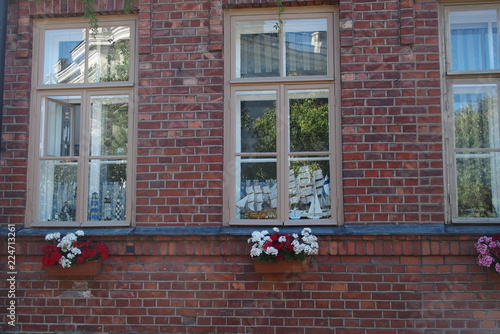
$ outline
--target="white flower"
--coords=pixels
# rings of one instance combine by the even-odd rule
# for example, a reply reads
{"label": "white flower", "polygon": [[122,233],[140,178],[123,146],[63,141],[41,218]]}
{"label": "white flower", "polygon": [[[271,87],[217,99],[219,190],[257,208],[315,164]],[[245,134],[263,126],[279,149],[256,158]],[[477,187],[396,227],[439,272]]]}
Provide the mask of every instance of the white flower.
{"label": "white flower", "polygon": [[279,228],[278,227],[274,227],[273,229],[277,234],[279,232]]}
{"label": "white flower", "polygon": [[252,237],[248,239],[248,243],[255,242],[261,242],[265,237],[268,233],[267,231],[261,231],[263,232],[255,231],[252,233]]}
{"label": "white flower", "polygon": [[84,236],[84,232],[81,230],[77,230],[75,233],[78,237],[83,236]]}
{"label": "white flower", "polygon": [[295,240],[296,239],[299,237],[298,234],[294,233],[293,232],[292,236]]}
{"label": "white flower", "polygon": [[287,240],[286,236],[280,236],[278,240],[280,243],[285,243]]}
{"label": "white flower", "polygon": [[74,254],[81,254],[81,250],[79,248],[75,247],[71,247],[70,250],[71,253]]}
{"label": "white flower", "polygon": [[272,247],[268,247],[265,251],[265,253],[269,255],[276,256],[278,255],[278,250],[276,248]]}
{"label": "white flower", "polygon": [[71,267],[71,261],[64,257],[61,257],[60,261],[59,259],[59,263],[63,268],[67,268]]}
{"label": "white flower", "polygon": [[309,235],[310,234],[312,230],[309,228],[304,228],[301,233],[303,236]]}
{"label": "white flower", "polygon": [[65,256],[69,259],[71,259],[75,258],[75,255],[73,253],[70,253]]}
{"label": "white flower", "polygon": [[262,250],[259,248],[255,246],[253,247],[252,248],[250,253],[251,255],[251,257],[257,257],[261,255],[262,254]]}
{"label": "white flower", "polygon": [[60,238],[60,233],[56,232],[56,233],[47,234],[45,238],[46,241],[54,240],[58,241]]}

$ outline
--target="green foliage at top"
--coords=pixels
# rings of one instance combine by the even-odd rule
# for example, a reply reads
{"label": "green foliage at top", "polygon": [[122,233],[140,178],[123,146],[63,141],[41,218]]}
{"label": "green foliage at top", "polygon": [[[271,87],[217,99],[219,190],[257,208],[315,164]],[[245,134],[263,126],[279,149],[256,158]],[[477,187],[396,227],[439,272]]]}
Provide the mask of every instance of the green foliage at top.
{"label": "green foliage at top", "polygon": [[[84,17],[88,19],[91,29],[93,33],[97,33],[98,26],[98,17],[95,11],[97,0],[81,0],[82,2],[84,13]],[[124,0],[123,12],[127,13],[131,13],[134,9],[134,7],[136,0]],[[43,1],[45,0],[32,0],[36,2]]]}
{"label": "green foliage at top", "polygon": [[[492,166],[493,160],[491,153],[480,153],[468,154],[458,153],[456,162],[457,174],[458,208],[460,217],[496,217],[497,213],[492,200],[492,168],[498,168],[498,166]],[[494,132],[498,132],[498,118],[497,113],[496,98],[490,97],[486,97],[482,99],[456,110],[455,115],[455,141],[457,149],[479,149],[491,147],[491,137]],[[493,121],[496,117],[497,121]]]}

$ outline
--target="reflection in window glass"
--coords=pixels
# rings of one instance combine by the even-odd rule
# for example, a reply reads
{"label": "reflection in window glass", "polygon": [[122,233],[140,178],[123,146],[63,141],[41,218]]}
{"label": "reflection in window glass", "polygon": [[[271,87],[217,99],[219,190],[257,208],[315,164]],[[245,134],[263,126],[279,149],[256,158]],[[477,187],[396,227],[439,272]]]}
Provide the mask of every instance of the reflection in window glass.
{"label": "reflection in window glass", "polygon": [[499,213],[500,209],[500,184],[498,168],[500,165],[500,153],[496,152],[491,152],[487,153],[457,154],[456,162],[457,174],[458,202],[458,211],[459,217],[500,217]]}
{"label": "reflection in window glass", "polygon": [[331,217],[331,195],[330,190],[329,167],[329,159],[320,159],[295,157],[290,160],[289,177],[289,219],[322,219]]}
{"label": "reflection in window glass", "polygon": [[488,85],[453,85],[453,94],[455,109],[454,115],[455,125],[455,136],[456,148],[500,148],[499,127],[499,121],[497,107],[497,87],[493,84]]}
{"label": "reflection in window glass", "polygon": [[84,82],[85,52],[85,29],[66,29],[62,30],[48,30],[45,32],[44,63],[43,83],[47,84],[70,83],[80,83]]}
{"label": "reflection in window glass", "polygon": [[97,34],[90,34],[89,49],[89,82],[104,82],[125,81],[129,80],[130,51],[130,27],[102,27],[97,29]]}
{"label": "reflection in window glass", "polygon": [[238,170],[240,171],[239,180],[237,184],[236,199],[236,217],[239,219],[276,219],[276,213],[278,198],[276,160],[275,158],[254,157],[238,159],[240,165]]}
{"label": "reflection in window glass", "polygon": [[451,64],[453,71],[472,70],[484,70],[499,69],[498,36],[497,10],[491,10],[455,11],[450,12]]}
{"label": "reflection in window glass", "polygon": [[288,91],[290,119],[289,129],[290,135],[290,152],[309,152],[329,151],[329,113],[328,90],[305,90],[303,91]]}
{"label": "reflection in window glass", "polygon": [[285,21],[284,26],[286,57],[286,76],[327,75],[327,19],[314,19],[312,20],[289,20]]}
{"label": "reflection in window glass", "polygon": [[239,36],[236,53],[237,61],[236,78],[262,77],[272,77],[280,76],[279,63],[279,36],[274,26],[275,22],[271,21],[251,21],[249,22],[237,22],[236,25],[237,36]]}
{"label": "reflection in window glass", "polygon": [[128,136],[128,96],[100,96],[91,98],[91,125],[90,152],[91,156],[122,155],[126,155],[128,144],[127,140]]}
{"label": "reflection in window glass", "polygon": [[77,96],[55,96],[44,99],[43,117],[47,122],[41,122],[41,135],[42,156],[78,156],[80,144],[80,115],[81,97]]}
{"label": "reflection in window glass", "polygon": [[276,152],[276,91],[252,91],[250,92],[237,92],[237,105],[239,113],[240,127],[240,136],[237,136],[238,143],[237,152]]}
{"label": "reflection in window glass", "polygon": [[127,168],[126,161],[110,160],[105,161],[99,160],[95,160],[90,163],[89,168],[90,175],[89,180],[88,207],[88,214],[87,219],[91,221],[118,221],[125,220],[126,204],[126,180]]}
{"label": "reflection in window glass", "polygon": [[74,221],[76,212],[77,169],[77,161],[66,162],[68,161],[41,161],[40,166],[40,170],[39,195],[40,193],[38,212],[38,221]]}

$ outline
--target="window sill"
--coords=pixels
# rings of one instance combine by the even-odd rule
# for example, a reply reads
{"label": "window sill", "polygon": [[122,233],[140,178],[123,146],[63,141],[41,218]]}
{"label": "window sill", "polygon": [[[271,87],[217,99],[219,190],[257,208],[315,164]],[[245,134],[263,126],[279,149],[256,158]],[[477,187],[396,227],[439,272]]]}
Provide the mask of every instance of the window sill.
{"label": "window sill", "polygon": [[[500,225],[466,225],[424,224],[375,224],[373,225],[316,226],[312,227],[315,235],[489,235],[500,233]],[[253,231],[267,229],[271,231],[273,226],[248,226],[244,227],[214,226],[171,226],[149,227],[145,226],[131,227],[86,228],[84,227],[61,228],[59,225],[58,232],[62,233],[69,232],[74,232],[75,228],[84,230],[86,235],[105,236],[170,235],[176,236],[207,235],[249,236]],[[22,237],[29,236],[44,236],[48,233],[54,232],[53,228],[22,228],[16,230],[16,236]],[[279,226],[281,232],[286,233],[296,232],[300,230],[302,226]],[[0,235],[5,235],[9,232],[7,228],[3,227],[0,230]]]}

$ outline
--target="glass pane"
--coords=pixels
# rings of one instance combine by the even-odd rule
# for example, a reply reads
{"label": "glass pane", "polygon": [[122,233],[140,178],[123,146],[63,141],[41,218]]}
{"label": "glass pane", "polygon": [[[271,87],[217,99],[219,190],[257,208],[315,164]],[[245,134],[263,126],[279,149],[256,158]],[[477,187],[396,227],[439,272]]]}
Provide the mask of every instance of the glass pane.
{"label": "glass pane", "polygon": [[89,82],[104,82],[125,81],[129,81],[130,49],[130,27],[124,26],[117,27],[100,27],[96,34],[90,34],[89,47]]}
{"label": "glass pane", "polygon": [[457,154],[456,162],[457,168],[458,204],[459,217],[499,217],[500,193],[500,171],[497,166],[500,166],[500,153],[495,152],[489,153],[463,154]]}
{"label": "glass pane", "polygon": [[277,23],[274,21],[253,21],[249,22],[236,22],[236,34],[237,38],[236,47],[236,78],[262,77],[267,77],[280,76],[279,65],[279,39],[278,32],[274,26]]}
{"label": "glass pane", "polygon": [[316,152],[329,150],[329,107],[328,90],[304,90],[300,91],[288,91],[290,119],[290,152]]}
{"label": "glass pane", "polygon": [[286,76],[327,75],[328,54],[327,31],[327,19],[309,19],[307,20],[286,20],[283,27],[285,36],[286,54]]}
{"label": "glass pane", "polygon": [[84,82],[85,52],[85,29],[64,29],[60,30],[48,30],[45,32],[43,84],[72,83],[80,83]]}
{"label": "glass pane", "polygon": [[237,137],[237,148],[236,152],[276,152],[276,91],[254,91],[252,92],[237,92],[236,96],[237,100],[237,115],[239,123]]}
{"label": "glass pane", "polygon": [[121,155],[126,155],[128,147],[128,110],[129,98],[125,94],[124,96],[100,96],[91,98],[91,121],[90,156]]}
{"label": "glass pane", "polygon": [[482,85],[454,85],[453,88],[455,131],[455,136],[456,148],[500,148],[500,141],[499,120],[497,100],[497,85],[491,84],[486,84]]}
{"label": "glass pane", "polygon": [[80,116],[81,96],[53,96],[44,98],[42,109],[41,136],[41,156],[78,156],[80,147]]}
{"label": "glass pane", "polygon": [[290,163],[288,182],[289,182],[289,219],[323,219],[331,217],[331,198],[329,173],[330,163],[329,159],[296,157],[292,157]]}
{"label": "glass pane", "polygon": [[452,70],[456,71],[465,70],[476,70],[499,69],[497,11],[493,9],[489,10],[455,11],[450,12],[450,34],[451,38]]}
{"label": "glass pane", "polygon": [[41,161],[40,166],[40,192],[38,210],[38,221],[74,221],[76,213],[77,168],[77,162],[57,161]]}
{"label": "glass pane", "polygon": [[88,211],[87,219],[91,221],[107,221],[114,220],[118,221],[125,220],[126,208],[126,176],[127,166],[126,161],[109,161],[91,161],[89,168],[90,173],[89,182],[88,204],[87,213]]}
{"label": "glass pane", "polygon": [[240,166],[240,174],[237,178],[237,183],[236,196],[237,200],[236,205],[236,215],[237,219],[276,219],[277,197],[277,178],[276,159],[270,158],[243,158],[239,160]]}

